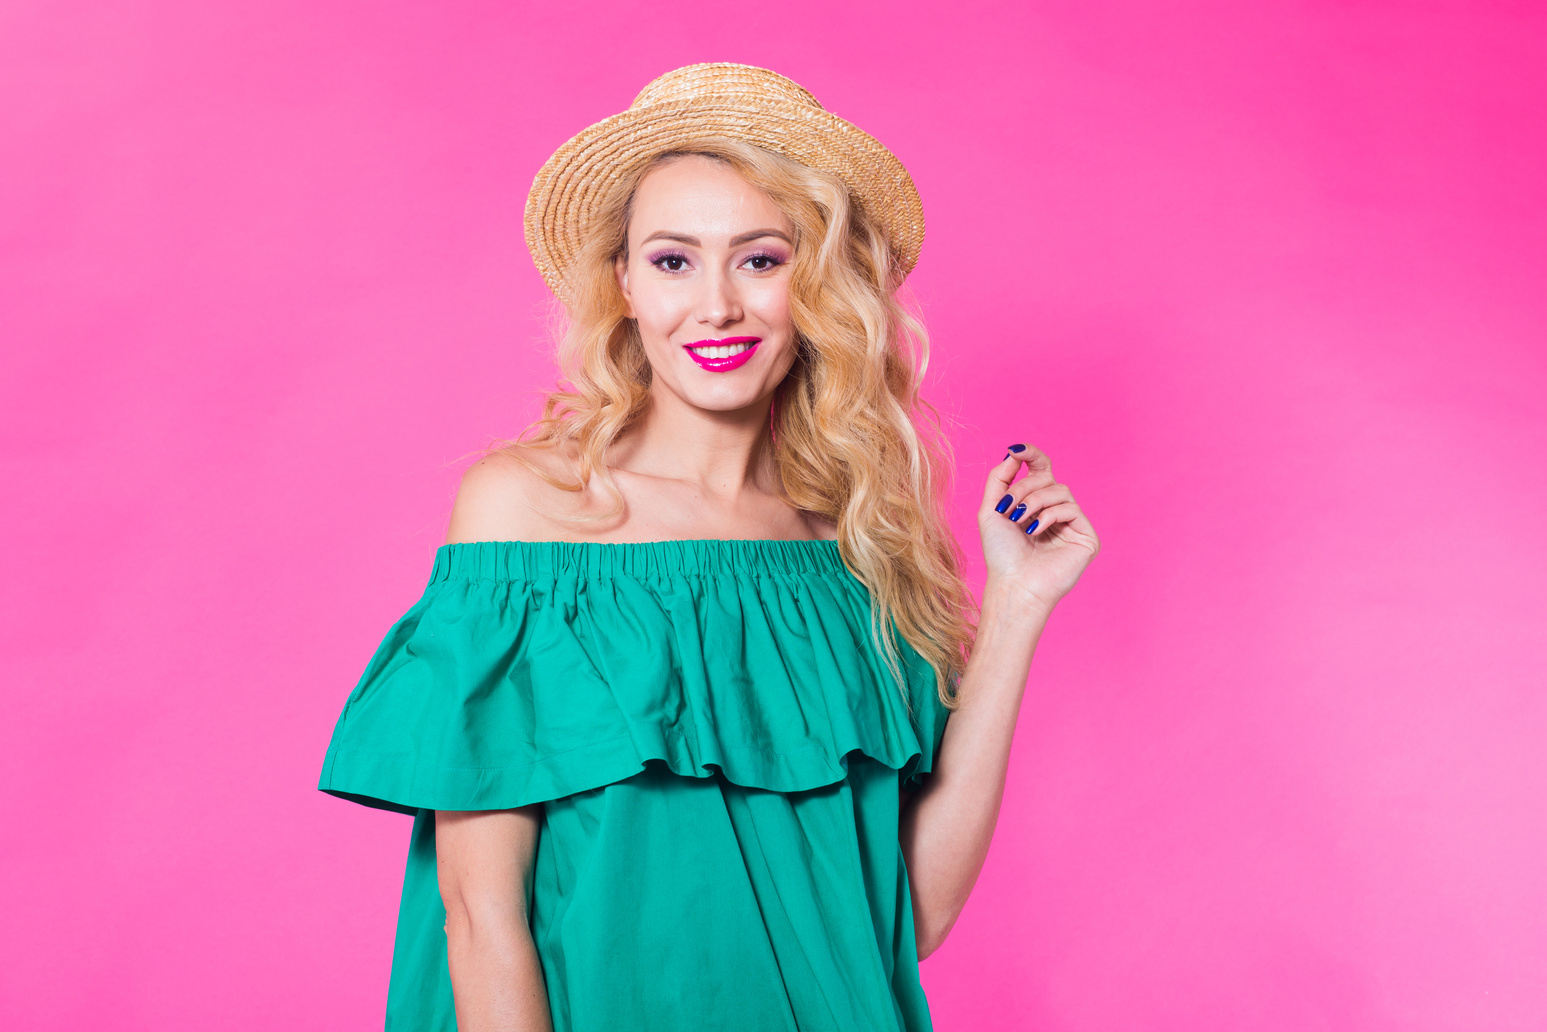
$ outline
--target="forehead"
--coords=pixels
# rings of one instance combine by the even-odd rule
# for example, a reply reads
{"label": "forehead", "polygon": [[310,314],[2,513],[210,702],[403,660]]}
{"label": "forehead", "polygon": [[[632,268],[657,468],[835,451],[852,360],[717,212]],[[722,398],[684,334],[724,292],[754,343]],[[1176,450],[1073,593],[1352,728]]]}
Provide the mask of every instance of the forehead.
{"label": "forehead", "polygon": [[752,228],[791,229],[789,219],[768,194],[750,183],[725,162],[697,155],[689,155],[669,160],[649,172],[640,183],[634,197],[630,234],[670,231],[707,238],[731,236]]}

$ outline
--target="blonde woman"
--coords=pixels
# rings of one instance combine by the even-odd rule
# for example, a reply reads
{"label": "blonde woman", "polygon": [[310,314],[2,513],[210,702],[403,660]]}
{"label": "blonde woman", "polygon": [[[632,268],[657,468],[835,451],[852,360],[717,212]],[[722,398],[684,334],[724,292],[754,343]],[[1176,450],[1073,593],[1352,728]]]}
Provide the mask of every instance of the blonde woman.
{"label": "blonde woman", "polygon": [[567,142],[539,173],[528,202],[527,242],[570,318],[560,357],[567,383],[517,442],[484,458],[466,473],[425,595],[389,633],[345,707],[329,750],[320,787],[339,796],[415,815],[388,1001],[389,1028],[671,1032],[683,1030],[923,1030],[931,1026],[917,967],[946,937],[979,874],[997,819],[1014,724],[1035,645],[1050,612],[1099,549],[1093,528],[1040,451],[1016,443],[990,471],[977,517],[988,576],[980,609],[964,586],[959,552],[940,510],[945,451],[918,391],[925,336],[894,295],[918,255],[923,223],[910,177],[889,152],[785,78],[745,65],[694,65],[653,81],[629,109]]}

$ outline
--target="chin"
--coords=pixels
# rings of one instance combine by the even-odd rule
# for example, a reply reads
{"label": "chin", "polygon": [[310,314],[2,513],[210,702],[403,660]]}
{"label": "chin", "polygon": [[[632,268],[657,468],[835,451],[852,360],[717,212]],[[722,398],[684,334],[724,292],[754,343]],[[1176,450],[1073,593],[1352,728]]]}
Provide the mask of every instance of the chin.
{"label": "chin", "polygon": [[743,389],[732,389],[728,387],[717,390],[688,390],[681,396],[692,407],[711,412],[734,412],[755,404],[762,395],[761,390],[753,388]]}

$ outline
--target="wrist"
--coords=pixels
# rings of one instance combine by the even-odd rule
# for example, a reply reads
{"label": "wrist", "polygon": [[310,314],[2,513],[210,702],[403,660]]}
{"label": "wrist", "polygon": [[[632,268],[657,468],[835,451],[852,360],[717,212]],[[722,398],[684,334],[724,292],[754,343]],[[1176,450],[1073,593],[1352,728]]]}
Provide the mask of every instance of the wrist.
{"label": "wrist", "polygon": [[990,576],[985,583],[980,611],[985,620],[991,616],[1000,619],[1009,619],[1015,622],[1045,622],[1056,605],[1057,599],[1048,600],[1018,585]]}

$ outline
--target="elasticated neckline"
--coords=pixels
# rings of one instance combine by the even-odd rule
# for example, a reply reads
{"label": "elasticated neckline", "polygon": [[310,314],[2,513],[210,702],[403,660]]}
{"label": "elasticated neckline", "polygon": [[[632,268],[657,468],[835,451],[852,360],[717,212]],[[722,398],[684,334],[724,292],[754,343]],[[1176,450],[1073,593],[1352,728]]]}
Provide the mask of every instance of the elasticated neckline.
{"label": "elasticated neckline", "polygon": [[623,543],[544,541],[487,541],[442,545],[437,551],[430,583],[453,579],[514,580],[567,576],[594,579],[622,576],[642,581],[696,575],[727,575],[742,577],[765,575],[846,572],[836,540],[737,539],[684,539]]}

